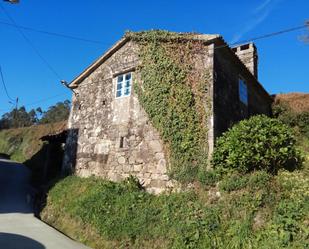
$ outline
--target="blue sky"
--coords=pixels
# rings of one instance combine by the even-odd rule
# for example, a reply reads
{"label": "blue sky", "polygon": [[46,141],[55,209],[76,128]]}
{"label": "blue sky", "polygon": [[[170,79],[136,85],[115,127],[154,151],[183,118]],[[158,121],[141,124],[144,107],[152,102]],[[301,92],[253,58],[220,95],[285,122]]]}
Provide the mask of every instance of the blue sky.
{"label": "blue sky", "polygon": [[[120,38],[126,30],[137,31],[151,29],[163,29],[182,32],[218,33],[224,36],[226,42],[235,42],[280,30],[304,24],[305,20],[309,20],[309,0],[268,0],[236,1],[224,0],[218,1],[196,0],[187,1],[181,0],[158,0],[154,1],[138,0],[125,1],[123,0],[113,1],[91,0],[93,1],[67,0],[63,1],[57,0],[20,0],[20,4],[14,5],[1,1],[0,3],[15,20],[17,24],[47,31],[82,37],[103,42],[99,44],[83,42],[24,30],[26,35],[36,48],[61,77],[69,82],[94,60]],[[9,93],[14,98],[19,97],[20,105],[25,105],[28,110],[38,106],[45,108],[57,102],[71,97],[71,93],[60,84],[59,80],[41,60],[19,33],[17,29],[0,23],[0,64],[2,68]],[[256,43],[259,55],[259,79],[269,93],[302,92],[309,93],[309,45],[299,41],[298,37],[306,33],[305,29],[257,41]],[[12,108],[6,96],[2,85],[0,85],[0,115]],[[0,8],[0,22],[11,22],[1,9]]]}

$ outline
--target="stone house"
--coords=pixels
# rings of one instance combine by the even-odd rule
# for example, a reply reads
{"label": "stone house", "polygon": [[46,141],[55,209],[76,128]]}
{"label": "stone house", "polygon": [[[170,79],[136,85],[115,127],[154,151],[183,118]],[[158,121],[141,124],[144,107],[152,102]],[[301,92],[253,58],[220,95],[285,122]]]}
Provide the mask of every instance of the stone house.
{"label": "stone house", "polygon": [[[169,158],[166,147],[160,133],[155,127],[141,104],[133,86],[135,84],[141,84],[141,79],[137,69],[141,64],[139,43],[130,36],[125,36],[70,83],[70,87],[74,90],[72,101],[72,108],[68,124],[69,131],[67,141],[63,166],[64,170],[73,170],[77,175],[85,177],[92,175],[100,176],[114,181],[118,181],[132,175],[136,176],[149,191],[157,192],[173,186],[174,182],[169,175]],[[188,36],[179,33],[173,43],[199,42],[201,49],[193,55],[194,63],[190,66],[197,72],[208,70],[207,104],[203,105],[207,114],[206,122],[207,128],[206,142],[208,146],[207,152],[210,157],[213,150],[215,138],[225,131],[233,124],[240,120],[256,114],[264,114],[269,115],[271,111],[271,98],[264,88],[258,81],[258,63],[257,49],[253,43],[244,44],[231,49],[220,35],[202,35],[192,34]]]}

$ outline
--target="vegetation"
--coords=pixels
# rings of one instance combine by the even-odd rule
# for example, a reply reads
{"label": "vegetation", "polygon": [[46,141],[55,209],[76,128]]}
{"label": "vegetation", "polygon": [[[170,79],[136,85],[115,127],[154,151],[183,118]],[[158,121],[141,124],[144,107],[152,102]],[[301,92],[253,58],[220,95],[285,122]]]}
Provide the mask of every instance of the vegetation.
{"label": "vegetation", "polygon": [[[204,44],[200,41],[190,39],[193,34],[180,35],[172,32],[162,31],[148,31],[150,32],[130,33],[126,35],[138,43],[140,47],[140,51],[139,55],[142,62],[138,72],[141,77],[142,85],[135,83],[135,90],[139,98],[141,104],[149,116],[153,124],[160,133],[165,143],[166,150],[169,154],[170,170],[170,175],[174,178],[180,181],[189,181],[195,179],[201,171],[205,171],[207,162],[207,144],[206,142],[207,130],[206,114],[204,105],[207,101],[205,98],[208,84],[207,80],[207,72],[201,73],[193,67],[197,58],[198,51],[205,50]],[[186,38],[186,43],[181,40]]]}
{"label": "vegetation", "polygon": [[221,136],[217,141],[213,156],[213,164],[215,168],[224,171],[236,170],[243,173],[255,170],[265,170],[271,173],[277,173],[279,169],[285,168],[283,169],[293,170],[300,167],[302,160],[300,153],[296,147],[296,141],[291,128],[281,122],[277,119],[273,119],[263,115],[259,116],[255,116],[247,120],[244,120],[235,125]]}
{"label": "vegetation", "polygon": [[53,106],[49,107],[47,111],[43,111],[39,106],[37,109],[33,109],[28,112],[26,110],[23,106],[18,109],[14,109],[10,112],[3,114],[0,120],[0,130],[3,129],[17,128],[26,127],[37,124],[42,124],[59,122],[68,119],[69,114],[70,110],[70,101],[66,100],[63,102],[59,102]]}
{"label": "vegetation", "polygon": [[[297,138],[297,145],[302,148],[306,155],[308,160],[309,150],[309,94],[291,93],[293,94],[281,94],[276,96],[273,106],[273,111],[274,117],[278,119],[292,128]],[[309,166],[309,160],[305,161],[306,166]],[[309,170],[309,167],[306,167],[305,170]]]}
{"label": "vegetation", "polygon": [[[42,214],[43,219],[62,231],[94,248],[223,248],[306,248],[309,244],[308,216],[309,210],[309,187],[308,180],[299,172],[280,171],[277,176],[273,176],[264,171],[258,171],[253,173],[235,176],[238,182],[232,181],[228,175],[220,181],[220,191],[216,188],[207,189],[200,187],[188,192],[165,194],[158,196],[152,195],[140,189],[131,179],[118,184],[95,178],[79,178],[75,176],[68,177],[60,182],[49,192],[47,205]],[[79,227],[88,228],[81,231]]]}
{"label": "vegetation", "polygon": [[54,124],[38,125],[29,127],[12,129],[6,129],[0,131],[0,157],[10,158],[11,160],[23,163],[32,171],[32,184],[36,186],[40,185],[45,180],[55,176],[55,172],[54,171],[58,169],[61,164],[63,153],[63,149],[54,146],[52,159],[53,167],[48,171],[49,175],[44,179],[41,177],[45,174],[44,171],[44,166],[46,166],[47,156],[48,156],[47,149],[48,146],[46,142],[41,141],[41,137],[51,133],[55,133],[62,130],[66,126],[66,122],[52,123]]}
{"label": "vegetation", "polygon": [[[289,128],[280,121],[260,116],[239,124],[231,136],[241,138],[239,129],[245,129],[252,136],[245,135],[245,141],[251,140],[247,150],[257,147],[256,153],[269,155],[278,165],[271,164],[266,160],[261,160],[259,165],[255,159],[246,158],[246,164],[241,162],[241,167],[220,165],[213,170],[206,172],[200,176],[201,183],[196,183],[187,192],[177,193],[170,193],[154,196],[144,191],[132,177],[121,183],[115,183],[91,177],[86,179],[73,176],[64,179],[57,183],[49,193],[46,206],[42,213],[42,219],[74,238],[81,241],[94,248],[210,248],[217,249],[225,248],[254,249],[309,248],[309,242],[309,183],[308,179],[309,175],[309,140],[304,129],[300,129],[299,124]],[[291,133],[291,128],[298,134],[296,145],[306,154],[304,166],[293,171],[286,170],[286,158],[292,155],[298,156],[294,147],[295,140]],[[272,153],[265,152],[258,142],[263,143],[273,148]],[[238,151],[238,144],[228,142]],[[284,148],[288,147],[287,152],[278,150],[280,146]],[[259,129],[254,134],[250,133],[252,129]],[[306,120],[304,127],[309,125]],[[243,154],[237,154],[241,158]],[[273,174],[274,168],[277,174]],[[226,168],[230,170],[221,170]]]}
{"label": "vegetation", "polygon": [[50,107],[49,107],[47,111],[42,113],[42,116],[40,120],[39,121],[40,124],[53,123],[63,121],[68,119],[70,111],[70,101],[68,100],[63,101],[65,102],[59,102],[54,105]]}
{"label": "vegetation", "polygon": [[56,132],[62,129],[66,124],[65,122],[61,122],[52,124],[44,125],[40,125],[22,128],[2,130],[0,132],[0,153],[9,155],[12,160],[19,162],[24,162],[29,159],[37,153],[43,146],[43,141],[40,140],[41,137],[47,135],[47,134]]}

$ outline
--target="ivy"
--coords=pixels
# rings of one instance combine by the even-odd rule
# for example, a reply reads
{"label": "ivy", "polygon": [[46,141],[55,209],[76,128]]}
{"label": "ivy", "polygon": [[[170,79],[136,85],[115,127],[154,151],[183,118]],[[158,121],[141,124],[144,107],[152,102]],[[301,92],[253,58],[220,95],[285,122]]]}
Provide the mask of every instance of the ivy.
{"label": "ivy", "polygon": [[[140,50],[139,55],[141,62],[140,66],[137,71],[142,83],[134,85],[141,104],[147,113],[153,125],[160,133],[169,156],[169,172],[171,177],[181,181],[190,181],[195,179],[200,171],[206,170],[207,162],[207,130],[205,98],[207,91],[207,72],[202,73],[194,67],[194,54],[199,52],[202,48],[205,53],[205,47],[201,41],[191,40],[187,39],[183,41],[184,35],[180,35],[163,31],[148,31],[150,32],[132,33],[127,34],[131,39],[138,43]],[[191,37],[190,33],[186,38]]]}

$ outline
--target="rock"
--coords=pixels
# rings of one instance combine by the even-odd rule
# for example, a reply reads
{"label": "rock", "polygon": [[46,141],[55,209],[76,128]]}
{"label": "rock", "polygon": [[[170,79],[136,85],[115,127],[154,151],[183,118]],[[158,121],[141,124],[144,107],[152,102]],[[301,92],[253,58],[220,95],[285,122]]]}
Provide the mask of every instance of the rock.
{"label": "rock", "polygon": [[162,151],[162,147],[161,143],[157,140],[153,140],[149,142],[149,146],[152,151],[155,152],[160,152]]}
{"label": "rock", "polygon": [[157,165],[157,169],[158,173],[164,173],[162,174],[166,173],[167,169],[166,168],[166,160],[164,159],[160,159]]}
{"label": "rock", "polygon": [[140,164],[136,165],[135,166],[134,164],[133,169],[135,172],[140,172],[142,168],[142,165]]}
{"label": "rock", "polygon": [[118,163],[120,164],[124,164],[126,161],[125,157],[122,156],[118,158]]}

